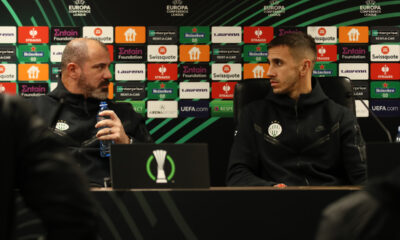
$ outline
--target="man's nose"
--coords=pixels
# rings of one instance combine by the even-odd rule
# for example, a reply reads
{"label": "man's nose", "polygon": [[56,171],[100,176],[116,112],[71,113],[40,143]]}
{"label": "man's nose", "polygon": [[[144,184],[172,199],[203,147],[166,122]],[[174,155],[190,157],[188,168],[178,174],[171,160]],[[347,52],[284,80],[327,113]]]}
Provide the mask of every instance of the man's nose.
{"label": "man's nose", "polygon": [[269,66],[267,73],[266,72],[267,77],[271,77],[274,76],[274,72],[271,66]]}
{"label": "man's nose", "polygon": [[109,68],[108,67],[105,71],[104,78],[107,79],[111,79],[112,78],[112,74]]}

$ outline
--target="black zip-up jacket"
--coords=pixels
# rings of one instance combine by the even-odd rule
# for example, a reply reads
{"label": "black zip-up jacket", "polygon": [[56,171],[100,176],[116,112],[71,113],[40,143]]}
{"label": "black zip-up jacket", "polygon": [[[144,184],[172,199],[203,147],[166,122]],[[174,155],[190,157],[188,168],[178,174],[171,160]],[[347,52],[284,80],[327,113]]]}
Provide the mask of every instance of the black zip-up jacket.
{"label": "black zip-up jacket", "polygon": [[227,175],[227,185],[252,186],[262,185],[271,186],[281,182],[287,185],[344,185],[363,184],[366,180],[366,162],[365,145],[354,114],[348,109],[334,102],[324,94],[318,82],[313,78],[313,88],[310,94],[301,94],[297,102],[288,96],[275,94],[270,90],[265,99],[253,102],[246,106],[239,122],[231,152]]}
{"label": "black zip-up jacket", "polygon": [[[32,99],[33,103],[36,107],[40,116],[44,119],[48,126],[56,132],[70,149],[76,159],[81,167],[87,175],[92,186],[103,186],[104,182],[104,178],[109,178],[110,174],[109,158],[100,158],[99,142],[95,135],[99,130],[94,127],[97,122],[96,116],[98,115],[100,100],[92,98],[85,99],[82,95],[70,93],[59,80],[58,87],[47,95]],[[135,112],[129,103],[117,103],[107,100],[109,109],[114,111],[121,121],[125,131],[128,136],[134,139],[134,142],[151,142],[152,140],[141,115]]]}
{"label": "black zip-up jacket", "polygon": [[0,173],[0,187],[1,191],[0,206],[0,239],[5,240],[15,239],[15,189],[18,188],[26,204],[35,211],[43,222],[47,235],[46,239],[53,240],[79,239],[83,240],[96,239],[97,224],[98,216],[94,201],[89,193],[87,180],[64,147],[44,124],[40,117],[34,113],[32,106],[19,97],[0,94],[0,142],[1,150]]}

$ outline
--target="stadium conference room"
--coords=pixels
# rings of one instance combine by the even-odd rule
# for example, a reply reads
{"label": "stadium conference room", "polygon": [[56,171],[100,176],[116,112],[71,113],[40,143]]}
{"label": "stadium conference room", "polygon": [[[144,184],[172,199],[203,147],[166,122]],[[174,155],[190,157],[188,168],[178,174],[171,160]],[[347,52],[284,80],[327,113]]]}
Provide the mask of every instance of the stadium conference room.
{"label": "stadium conference room", "polygon": [[[104,44],[109,55],[107,64],[110,74],[107,96],[108,107],[113,110],[123,126],[125,135],[113,124],[112,135],[117,138],[111,148],[111,158],[104,157],[100,167],[109,165],[90,186],[90,194],[96,203],[98,223],[97,230],[99,239],[256,239],[262,237],[273,239],[289,239],[295,236],[302,239],[323,239],[319,233],[324,209],[343,197],[362,192],[368,184],[378,182],[371,188],[390,199],[395,192],[380,192],[380,181],[396,181],[392,176],[397,165],[395,157],[399,150],[396,141],[400,117],[400,52],[400,29],[395,23],[400,20],[398,9],[399,1],[302,1],[298,2],[276,1],[227,1],[157,0],[134,3],[126,0],[106,1],[6,1],[0,2],[0,94],[17,95],[39,107],[37,100],[45,95],[63,98],[58,93],[62,82],[64,92],[72,90],[62,81],[62,54],[69,41],[78,38],[96,39]],[[304,63],[324,94],[340,106],[340,110],[354,114],[366,147],[366,170],[367,178],[365,183],[315,184],[305,176],[301,178],[304,183],[292,184],[283,181],[255,184],[229,184],[238,169],[229,170],[231,151],[234,144],[241,118],[255,116],[258,110],[249,114],[245,106],[256,101],[261,102],[276,85],[279,78],[266,75],[279,74],[277,59],[284,59],[285,49],[280,45],[270,47],[272,39],[294,32],[302,32],[314,38],[316,45],[316,60]],[[29,203],[16,189],[15,206],[15,239],[43,239],[47,226],[41,221],[41,214],[28,208]],[[278,123],[267,117],[263,124],[254,123],[251,128],[257,136],[270,144],[290,131],[282,122],[291,118],[279,119]],[[52,129],[71,131],[77,126],[64,117],[69,99],[65,101],[58,112],[48,106],[38,111]],[[82,123],[77,133],[92,129],[90,137],[82,138],[76,134],[66,142],[75,146],[95,146],[99,153],[97,138],[89,139],[99,131],[94,128],[99,105],[91,108],[91,101],[87,101],[88,112],[93,111],[93,124],[88,127]],[[305,122],[299,130],[309,134],[309,124],[319,121],[317,116]],[[126,128],[126,120],[141,119],[137,124],[138,128]],[[317,133],[335,130],[312,126]],[[250,149],[261,143],[244,141]],[[95,79],[95,73],[85,75],[87,79]],[[334,111],[328,111],[322,118],[327,119]],[[305,49],[297,54],[309,56]],[[125,108],[113,108],[122,103]],[[281,150],[288,156],[291,150]],[[99,134],[107,135],[105,128]],[[100,47],[96,54],[105,50]]]}

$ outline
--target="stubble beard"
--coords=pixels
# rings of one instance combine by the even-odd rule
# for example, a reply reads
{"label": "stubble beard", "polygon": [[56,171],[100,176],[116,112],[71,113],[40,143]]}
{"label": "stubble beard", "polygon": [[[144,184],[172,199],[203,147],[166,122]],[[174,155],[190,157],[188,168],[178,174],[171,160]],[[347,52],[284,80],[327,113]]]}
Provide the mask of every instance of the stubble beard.
{"label": "stubble beard", "polygon": [[81,76],[78,83],[79,87],[83,89],[84,95],[86,97],[94,98],[96,99],[103,100],[107,99],[108,95],[108,88],[103,88],[99,87],[95,88],[90,86],[89,85],[86,80],[86,78],[85,76]]}

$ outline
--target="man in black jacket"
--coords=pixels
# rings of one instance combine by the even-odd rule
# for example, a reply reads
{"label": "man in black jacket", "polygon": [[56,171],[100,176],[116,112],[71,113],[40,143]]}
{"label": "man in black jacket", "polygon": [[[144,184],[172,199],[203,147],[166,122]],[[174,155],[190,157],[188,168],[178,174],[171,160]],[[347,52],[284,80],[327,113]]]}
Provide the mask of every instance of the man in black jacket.
{"label": "man in black jacket", "polygon": [[355,116],[350,110],[333,102],[323,92],[317,80],[312,78],[312,71],[317,57],[315,40],[303,33],[292,33],[273,39],[268,45],[268,59],[270,63],[268,74],[271,87],[265,99],[251,103],[246,107],[239,122],[231,152],[227,178],[227,185],[246,186],[279,186],[284,187],[288,185],[339,185],[362,184],[366,181],[365,148]]}
{"label": "man in black jacket", "polygon": [[359,239],[367,240],[384,239],[400,239],[400,232],[398,228],[400,220],[400,208],[399,204],[400,198],[400,168],[398,168],[386,176],[370,181],[364,189],[348,195],[327,206],[323,212],[319,228],[316,234],[316,240],[336,240]]}
{"label": "man in black jacket", "polygon": [[27,206],[34,210],[42,220],[47,234],[47,239],[61,240],[65,239],[87,240],[96,239],[96,223],[97,219],[95,205],[89,193],[87,181],[76,164],[55,137],[48,129],[37,115],[33,113],[31,106],[21,98],[0,94],[0,139],[1,153],[0,182],[2,194],[0,200],[0,239],[8,240],[14,239],[15,221],[15,189],[18,188]]}
{"label": "man in black jacket", "polygon": [[111,62],[108,51],[105,45],[97,40],[81,38],[70,41],[66,46],[63,53],[61,65],[61,80],[55,90],[45,96],[33,99],[35,105],[47,124],[64,139],[65,143],[71,150],[88,177],[93,186],[103,186],[104,180],[109,178],[109,159],[100,157],[99,148],[99,140],[110,140],[117,144],[127,144],[137,142],[151,142],[151,137],[145,126],[143,118],[135,112],[129,103],[117,103],[107,100],[109,110],[104,111],[100,114],[108,118],[97,123],[96,116],[99,110],[100,101],[107,99],[108,93],[109,81],[112,77],[109,67]]}

